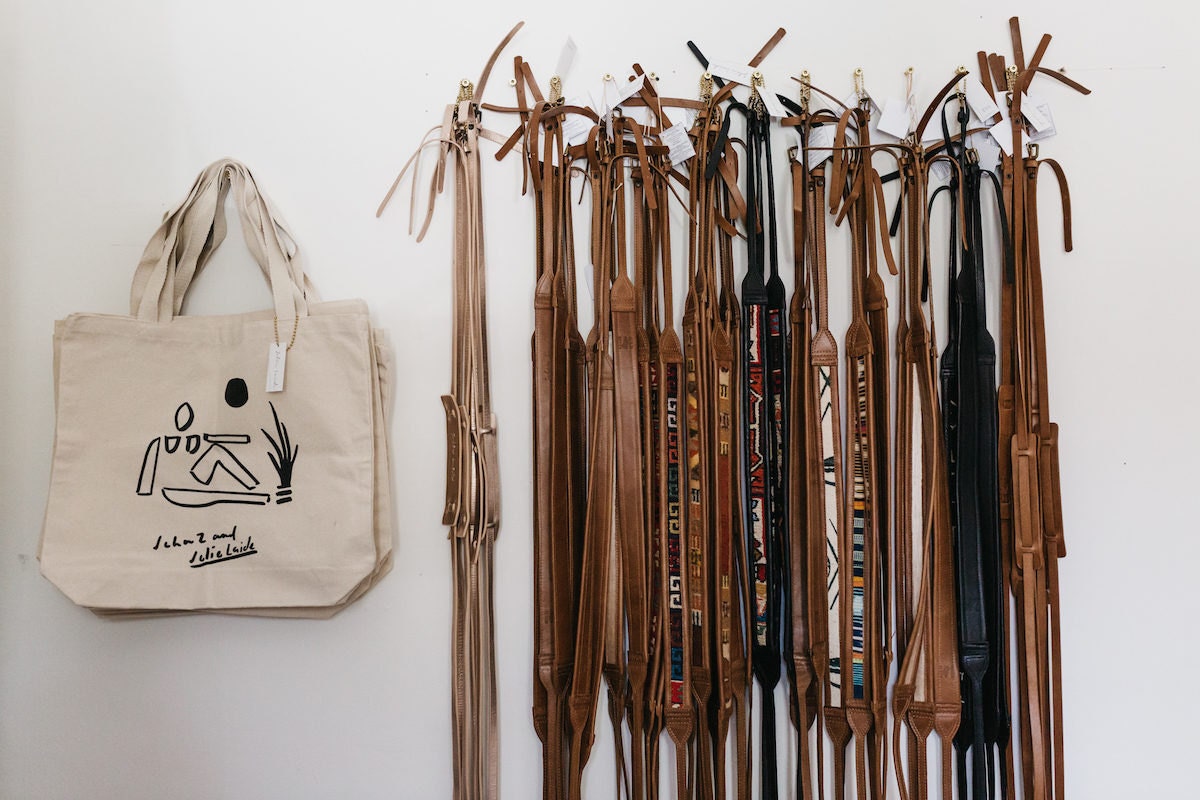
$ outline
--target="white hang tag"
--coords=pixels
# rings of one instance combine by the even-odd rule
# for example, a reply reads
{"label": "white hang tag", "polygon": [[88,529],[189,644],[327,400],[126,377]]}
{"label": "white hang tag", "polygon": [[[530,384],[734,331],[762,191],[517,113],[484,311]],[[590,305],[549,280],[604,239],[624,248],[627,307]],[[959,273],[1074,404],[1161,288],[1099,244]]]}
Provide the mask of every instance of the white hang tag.
{"label": "white hang tag", "polygon": [[561,79],[567,75],[577,54],[578,48],[572,37],[568,36],[560,53],[556,67],[555,74]]}
{"label": "white hang tag", "polygon": [[693,157],[695,153],[691,140],[687,133],[688,128],[681,123],[677,123],[660,132],[660,141],[668,147],[671,164],[675,166]]}
{"label": "white hang tag", "polygon": [[964,79],[967,103],[974,114],[982,121],[995,123],[997,116],[1001,113],[999,108],[978,78],[968,75]]}
{"label": "white hang tag", "polygon": [[1035,100],[1025,93],[1022,98],[1021,108],[1024,118],[1036,133],[1053,127],[1052,119],[1047,116],[1042,110],[1042,106],[1049,107],[1044,102]]}
{"label": "white hang tag", "polygon": [[[1012,149],[1012,127],[1009,119],[1005,119],[988,130],[995,140],[1006,155],[1013,156]],[[1031,140],[1027,132],[1022,128],[1021,132],[1022,148],[1029,144]]]}
{"label": "white hang tag", "polygon": [[622,110],[624,116],[633,120],[641,126],[646,126],[650,124],[652,113],[651,109],[647,106],[630,106]]}
{"label": "white hang tag", "polygon": [[616,100],[613,104],[613,108],[617,107],[636,94],[642,89],[645,79],[645,74],[637,76],[634,80],[626,82],[624,85],[620,85],[616,96]]}
{"label": "white hang tag", "polygon": [[808,156],[808,167],[810,171],[832,157],[833,153],[831,149],[834,143],[836,134],[836,126],[830,125],[822,125],[811,129],[809,136],[809,142],[807,150]]}
{"label": "white hang tag", "polygon": [[752,85],[755,68],[745,65],[739,65],[731,62],[709,61],[708,72],[724,80],[748,86]]}
{"label": "white hang tag", "polygon": [[603,82],[601,90],[601,102],[595,105],[606,127],[606,132],[610,139],[613,137],[612,112],[617,105],[616,96],[616,87],[615,80],[609,79]]}
{"label": "white hang tag", "polygon": [[969,146],[976,150],[980,167],[985,170],[995,170],[999,163],[1000,147],[992,136],[987,134],[970,134],[968,138]]}
{"label": "white hang tag", "polygon": [[697,113],[696,109],[688,108],[679,109],[679,112],[671,112],[681,114],[682,118],[681,124],[687,129],[690,130],[694,123]]}
{"label": "white hang tag", "polygon": [[953,173],[953,168],[946,160],[940,159],[929,163],[929,169],[930,175],[937,181],[941,183],[949,182]]}
{"label": "white hang tag", "polygon": [[911,117],[908,103],[893,96],[886,99],[883,111],[879,118],[876,126],[879,131],[900,139],[907,137],[910,132]]}
{"label": "white hang tag", "polygon": [[759,86],[759,95],[769,116],[776,119],[782,118],[788,116],[787,110],[780,101],[775,93],[764,86]]}
{"label": "white hang tag", "polygon": [[[576,146],[586,143],[593,125],[590,119],[580,114],[569,113],[564,116],[562,124],[563,134],[569,145]],[[568,101],[568,105],[583,107],[589,106],[592,101],[586,98],[578,97]]]}
{"label": "white hang tag", "polygon": [[[1037,96],[1026,95],[1023,101],[1023,110],[1026,105],[1036,109],[1036,114],[1039,118],[1040,125],[1035,126],[1035,132],[1031,137],[1031,141],[1038,142],[1055,136],[1057,132],[1051,111],[1049,102]],[[1025,113],[1026,118],[1029,119],[1029,114]]]}
{"label": "white hang tag", "polygon": [[287,351],[287,347],[273,342],[269,347],[265,392],[270,393],[283,391]]}

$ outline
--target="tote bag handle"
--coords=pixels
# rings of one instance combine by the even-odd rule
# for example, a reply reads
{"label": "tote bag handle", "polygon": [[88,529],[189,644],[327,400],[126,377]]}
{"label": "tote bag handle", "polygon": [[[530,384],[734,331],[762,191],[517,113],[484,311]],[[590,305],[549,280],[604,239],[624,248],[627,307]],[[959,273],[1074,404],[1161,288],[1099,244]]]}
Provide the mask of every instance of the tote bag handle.
{"label": "tote bag handle", "polygon": [[297,257],[297,248],[285,225],[273,213],[246,165],[231,159],[223,159],[212,164],[199,174],[186,198],[168,214],[146,247],[134,277],[131,289],[131,315],[147,321],[165,321],[179,315],[183,300],[195,276],[203,267],[224,238],[226,231],[224,203],[229,191],[233,192],[247,245],[271,286],[276,317],[285,322],[307,315],[307,296],[312,290]]}

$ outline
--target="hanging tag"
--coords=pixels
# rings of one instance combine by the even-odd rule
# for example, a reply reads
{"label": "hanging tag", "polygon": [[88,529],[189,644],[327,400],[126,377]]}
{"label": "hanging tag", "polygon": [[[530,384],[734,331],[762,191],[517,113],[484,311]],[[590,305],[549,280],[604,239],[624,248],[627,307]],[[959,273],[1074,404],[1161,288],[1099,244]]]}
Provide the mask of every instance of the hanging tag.
{"label": "hanging tag", "polygon": [[[576,146],[586,143],[593,124],[590,119],[580,114],[569,113],[564,116],[562,127],[564,136],[569,145]],[[568,105],[580,107],[588,107],[593,101],[587,98],[577,97],[568,101]]]}
{"label": "hanging tag", "polygon": [[929,163],[929,169],[930,173],[934,179],[941,183],[945,183],[949,182],[953,174],[952,166],[946,160],[939,160]]}
{"label": "hanging tag", "polygon": [[1026,120],[1034,130],[1030,140],[1035,142],[1050,138],[1057,133],[1048,101],[1036,96],[1025,94],[1022,101],[1022,112]]}
{"label": "hanging tag", "polygon": [[979,80],[973,76],[966,76],[964,79],[967,103],[971,110],[980,120],[994,123],[1000,120],[1000,109]]}
{"label": "hanging tag", "polygon": [[600,109],[599,114],[605,125],[607,135],[611,140],[613,136],[612,112],[617,104],[615,79],[611,76],[607,76],[602,85],[601,94],[601,102],[595,105],[596,108]]}
{"label": "hanging tag", "polygon": [[885,103],[883,111],[880,116],[876,127],[880,131],[900,139],[907,137],[909,133],[910,119],[909,104],[895,97],[888,97]]}
{"label": "hanging tag", "polygon": [[836,125],[821,125],[812,129],[809,136],[809,145],[807,149],[810,171],[832,157],[833,153],[831,149],[834,143],[836,135]]}
{"label": "hanging tag", "polygon": [[572,37],[568,36],[559,55],[555,73],[560,79],[565,77],[569,71],[577,54],[578,48]]}
{"label": "hanging tag", "polygon": [[681,123],[677,123],[663,130],[659,135],[660,141],[668,147],[671,164],[675,166],[686,161],[694,156],[695,152],[690,138],[687,133],[687,128]]}
{"label": "hanging tag", "polygon": [[762,85],[759,89],[759,95],[767,112],[771,118],[777,119],[788,116],[787,110],[779,100],[777,95]]}
{"label": "hanging tag", "polygon": [[[1012,151],[1012,127],[1009,120],[1005,119],[988,130],[991,135],[999,145],[1005,154],[1011,157],[1013,155]],[[1027,132],[1022,128],[1021,134],[1022,142],[1022,147],[1030,143],[1030,138]]]}
{"label": "hanging tag", "polygon": [[265,392],[270,393],[283,391],[287,351],[287,346],[276,343],[272,343],[269,347],[266,384]]}
{"label": "hanging tag", "polygon": [[986,170],[993,170],[999,165],[1000,148],[993,137],[987,134],[970,134],[968,138],[969,146],[976,150],[980,167]]}
{"label": "hanging tag", "polygon": [[1035,96],[1029,98],[1029,101],[1036,105],[1038,112],[1045,120],[1047,124],[1044,127],[1040,128],[1030,137],[1032,142],[1038,142],[1055,136],[1057,132],[1050,109],[1049,103]]}
{"label": "hanging tag", "polygon": [[747,86],[751,86],[755,68],[745,65],[740,65],[728,62],[709,61],[708,72],[727,81],[741,84]]}
{"label": "hanging tag", "polygon": [[1044,101],[1036,100],[1025,94],[1022,98],[1022,113],[1028,123],[1037,133],[1053,127],[1052,119],[1042,111],[1043,107],[1048,108]]}
{"label": "hanging tag", "polygon": [[644,127],[650,125],[652,117],[652,111],[650,107],[642,105],[630,106],[624,109],[623,113],[625,117],[631,119],[638,124]]}
{"label": "hanging tag", "polygon": [[634,80],[630,81],[619,87],[615,101],[612,105],[613,108],[622,104],[628,99],[639,92],[643,87],[645,79],[645,74],[637,76]]}

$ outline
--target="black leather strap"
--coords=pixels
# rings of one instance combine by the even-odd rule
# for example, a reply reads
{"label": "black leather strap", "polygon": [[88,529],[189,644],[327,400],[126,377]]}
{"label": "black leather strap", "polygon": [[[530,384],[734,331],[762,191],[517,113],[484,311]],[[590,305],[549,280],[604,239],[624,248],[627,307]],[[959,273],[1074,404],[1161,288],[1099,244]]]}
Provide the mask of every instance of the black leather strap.
{"label": "black leather strap", "polygon": [[[941,360],[943,426],[947,450],[951,519],[955,538],[958,646],[963,702],[962,722],[954,741],[958,764],[958,795],[961,800],[984,800],[995,796],[993,748],[1007,746],[989,735],[1007,728],[996,719],[996,691],[1003,693],[1003,619],[999,609],[1001,560],[998,517],[995,345],[986,327],[985,268],[981,202],[983,174],[974,151],[966,146],[969,114],[961,96],[952,96],[943,107],[942,123],[946,149],[959,165],[949,184],[933,195],[946,191],[952,202],[950,233],[948,342]],[[957,139],[951,137],[945,111],[956,105]],[[960,238],[954,206],[962,203],[964,230]],[[972,762],[970,789],[967,783],[967,754]]]}

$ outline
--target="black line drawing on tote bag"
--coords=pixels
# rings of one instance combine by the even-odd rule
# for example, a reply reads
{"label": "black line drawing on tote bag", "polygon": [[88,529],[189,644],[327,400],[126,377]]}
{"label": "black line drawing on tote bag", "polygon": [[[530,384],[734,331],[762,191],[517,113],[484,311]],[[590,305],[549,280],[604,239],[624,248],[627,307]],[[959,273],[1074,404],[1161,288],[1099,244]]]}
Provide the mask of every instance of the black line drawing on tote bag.
{"label": "black line drawing on tote bag", "polygon": [[[168,455],[177,452],[182,439],[187,454],[199,454],[187,472],[202,488],[183,486],[162,486],[159,493],[171,504],[179,507],[202,508],[221,504],[266,505],[271,501],[271,494],[258,491],[261,481],[234,451],[233,447],[252,444],[251,434],[220,433],[185,434],[194,422],[195,416],[191,403],[185,402],[176,408],[174,419],[177,434],[157,436],[149,442],[144,453],[136,491],[139,496],[153,496],[158,477],[159,460],[164,449]],[[281,420],[273,403],[269,403],[275,427],[274,436],[265,429],[260,429],[270,446],[267,455],[278,477],[276,504],[292,502],[292,476],[299,446],[292,443],[287,427]],[[233,408],[244,406],[248,399],[244,381],[235,377],[225,387],[225,402]],[[208,445],[201,453],[200,446],[202,441]],[[220,488],[221,483],[227,484],[229,488]]]}

